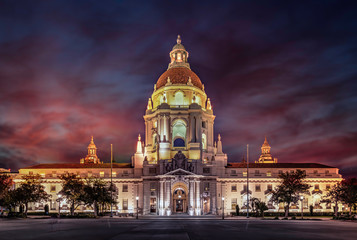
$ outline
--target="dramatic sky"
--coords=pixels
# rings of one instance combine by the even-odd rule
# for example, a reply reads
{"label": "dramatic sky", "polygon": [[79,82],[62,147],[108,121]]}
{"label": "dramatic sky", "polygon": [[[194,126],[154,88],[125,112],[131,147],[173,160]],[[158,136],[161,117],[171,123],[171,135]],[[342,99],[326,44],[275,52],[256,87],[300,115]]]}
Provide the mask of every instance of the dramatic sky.
{"label": "dramatic sky", "polygon": [[0,1],[0,167],[9,168],[13,170],[38,163],[77,162],[86,155],[86,148],[92,134],[98,147],[98,156],[105,162],[109,161],[110,142],[114,144],[116,161],[128,162],[135,149],[137,135],[145,133],[143,117],[148,99],[158,78],[167,68],[169,61],[169,52],[176,41],[177,34],[182,35],[182,42],[190,54],[189,62],[204,84],[207,95],[211,98],[216,117],[215,134],[221,133],[224,151],[228,154],[229,161],[240,161],[245,152],[246,144],[250,145],[251,162],[259,157],[260,149],[266,135],[272,148],[272,154],[282,162],[315,162],[339,167],[344,176],[357,176],[357,1],[351,1],[226,1],[105,1],[16,1]]}

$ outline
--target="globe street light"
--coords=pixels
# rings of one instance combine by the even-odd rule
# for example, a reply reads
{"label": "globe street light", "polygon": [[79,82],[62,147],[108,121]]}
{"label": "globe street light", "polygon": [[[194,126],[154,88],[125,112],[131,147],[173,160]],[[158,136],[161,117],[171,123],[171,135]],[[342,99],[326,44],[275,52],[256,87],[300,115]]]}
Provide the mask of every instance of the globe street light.
{"label": "globe street light", "polygon": [[303,201],[304,197],[302,196],[300,196],[301,204],[301,219],[303,219]]}
{"label": "globe street light", "polygon": [[224,197],[222,197],[222,220],[224,220]]}
{"label": "globe street light", "polygon": [[136,219],[138,219],[138,203],[139,197],[137,195],[136,200],[137,210]]}

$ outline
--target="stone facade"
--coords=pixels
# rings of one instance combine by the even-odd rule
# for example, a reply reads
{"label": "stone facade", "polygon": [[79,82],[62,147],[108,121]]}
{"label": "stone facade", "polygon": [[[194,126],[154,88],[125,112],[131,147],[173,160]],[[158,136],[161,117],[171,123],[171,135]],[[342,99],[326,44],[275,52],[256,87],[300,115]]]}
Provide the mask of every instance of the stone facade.
{"label": "stone facade", "polygon": [[[278,175],[283,172],[299,169],[306,171],[307,175],[306,182],[312,185],[310,193],[306,195],[302,206],[307,212],[309,206],[313,205],[317,211],[332,211],[329,205],[320,204],[321,196],[331,187],[342,180],[337,168],[315,163],[278,163],[277,159],[271,156],[270,147],[266,138],[262,147],[262,156],[254,163],[249,163],[249,172],[247,172],[247,162],[235,163],[227,163],[227,156],[223,151],[221,136],[218,134],[215,142],[213,108],[210,100],[205,93],[204,86],[199,78],[190,68],[188,61],[188,53],[183,46],[180,37],[170,53],[170,62],[167,71],[163,73],[155,85],[153,95],[149,98],[146,112],[144,116],[145,128],[145,142],[138,137],[137,148],[130,164],[113,163],[112,179],[118,190],[118,203],[113,209],[119,213],[136,213],[136,198],[139,198],[138,206],[141,214],[169,215],[179,213],[185,213],[190,215],[221,214],[223,209],[226,214],[235,211],[235,206],[239,205],[242,211],[246,211],[246,202],[248,198],[254,197],[264,201],[269,204],[269,211],[278,211],[283,207],[270,202],[271,192],[279,183]],[[98,177],[110,182],[111,168],[110,163],[102,163],[97,156],[95,145],[93,139],[88,147],[88,156],[77,164],[41,164],[21,169],[15,181],[20,183],[22,175],[31,174],[39,174],[44,178],[46,189],[52,196],[52,200],[48,204],[51,211],[57,211],[57,194],[61,189],[61,183],[57,176],[66,173],[75,173],[83,177]],[[33,211],[41,211],[44,204],[35,203],[31,206]],[[78,211],[93,211],[82,206]],[[291,211],[298,211],[299,205],[293,206]],[[62,210],[66,211],[67,204],[63,203]],[[249,174],[249,183],[247,187],[247,174]]]}

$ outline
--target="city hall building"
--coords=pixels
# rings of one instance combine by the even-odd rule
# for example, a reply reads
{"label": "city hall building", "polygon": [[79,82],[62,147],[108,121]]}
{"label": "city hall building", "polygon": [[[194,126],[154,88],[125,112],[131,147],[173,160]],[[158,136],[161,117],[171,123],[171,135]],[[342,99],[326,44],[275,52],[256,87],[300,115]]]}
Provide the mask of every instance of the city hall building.
{"label": "city hall building", "polygon": [[[282,211],[283,206],[275,204],[271,201],[271,191],[280,183],[278,175],[284,172],[292,172],[298,169],[305,171],[307,175],[306,182],[312,186],[308,194],[304,194],[303,207],[307,212],[310,205],[314,206],[315,211],[332,211],[331,206],[320,202],[321,197],[334,185],[339,183],[342,179],[337,168],[315,163],[279,163],[277,159],[272,157],[269,144],[266,138],[261,148],[261,154],[260,158],[249,164],[249,174],[246,161],[235,163],[227,163],[227,156],[223,151],[221,136],[214,133],[214,123],[215,117],[210,99],[205,92],[205,87],[198,76],[192,71],[188,62],[189,55],[178,36],[177,43],[169,54],[170,62],[167,69],[159,78],[154,86],[154,91],[148,101],[146,112],[144,116],[145,130],[145,139],[138,138],[136,152],[133,156],[130,163],[113,163],[111,176],[111,163],[104,163],[98,158],[96,146],[92,137],[88,149],[88,155],[77,163],[41,164],[20,169],[15,182],[21,182],[21,175],[34,174],[39,174],[43,177],[46,191],[53,196],[49,203],[34,203],[30,205],[30,211],[43,211],[44,205],[48,204],[51,211],[58,211],[58,193],[61,189],[61,181],[58,176],[67,173],[74,173],[84,178],[91,177],[101,178],[108,182],[112,179],[117,188],[117,204],[113,209],[119,213],[136,213],[136,200],[138,196],[138,206],[142,214],[169,215],[180,213],[185,213],[190,215],[221,214],[223,209],[226,214],[235,211],[236,205],[240,207],[241,211],[246,211],[246,200],[254,197],[266,202],[271,212]],[[93,211],[89,207],[81,206],[77,211]],[[291,207],[291,212],[298,211],[300,203]],[[67,211],[69,206],[62,202],[61,210]],[[249,184],[247,187],[247,173],[249,176]]]}

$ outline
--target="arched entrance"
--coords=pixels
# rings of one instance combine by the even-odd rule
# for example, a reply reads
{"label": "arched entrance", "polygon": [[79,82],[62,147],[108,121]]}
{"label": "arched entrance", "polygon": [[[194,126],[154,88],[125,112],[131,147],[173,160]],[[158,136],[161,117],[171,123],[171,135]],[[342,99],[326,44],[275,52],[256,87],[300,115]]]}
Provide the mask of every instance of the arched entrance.
{"label": "arched entrance", "polygon": [[188,210],[188,192],[186,184],[182,182],[180,182],[175,184],[174,184],[172,188],[172,195],[173,205],[172,203],[173,209],[173,213],[186,213]]}

